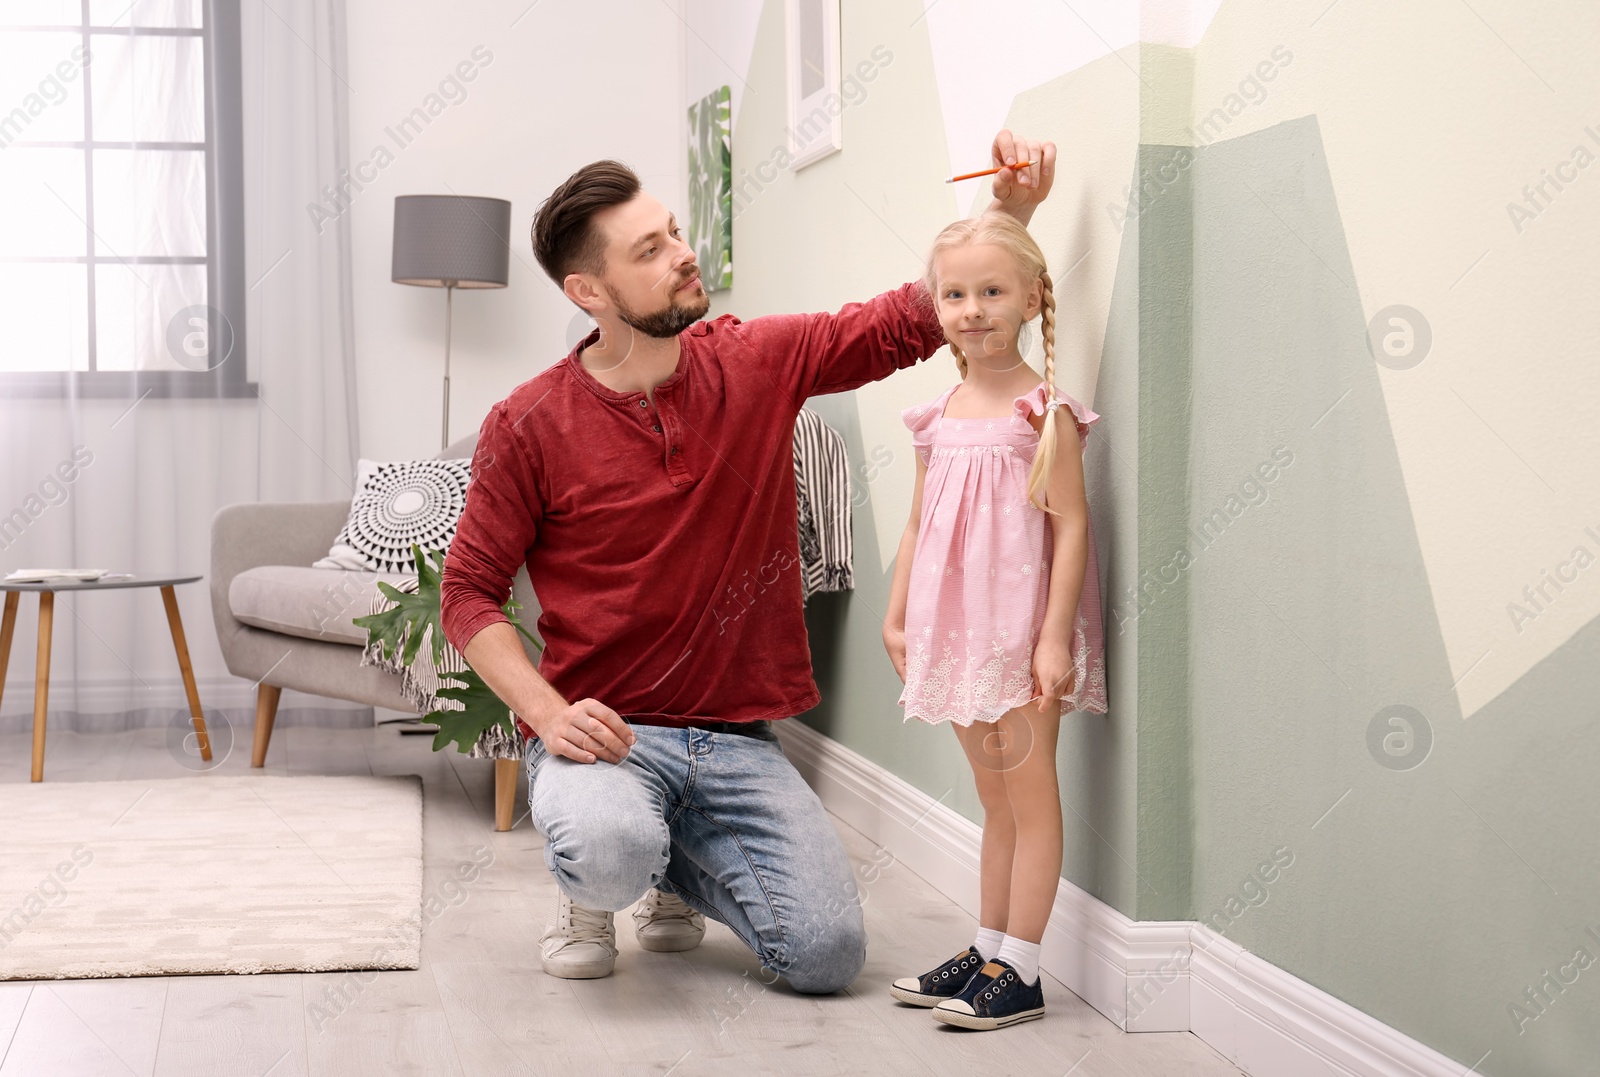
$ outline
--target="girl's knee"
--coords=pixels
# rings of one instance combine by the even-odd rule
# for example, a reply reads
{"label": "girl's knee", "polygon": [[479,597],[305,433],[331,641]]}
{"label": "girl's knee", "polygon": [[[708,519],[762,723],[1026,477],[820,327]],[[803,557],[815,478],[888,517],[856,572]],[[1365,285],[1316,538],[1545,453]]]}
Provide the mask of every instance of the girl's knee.
{"label": "girl's knee", "polygon": [[985,814],[985,822],[1008,823],[1012,821],[1012,810],[1009,792],[1003,773],[979,769],[975,769],[974,774],[979,800]]}

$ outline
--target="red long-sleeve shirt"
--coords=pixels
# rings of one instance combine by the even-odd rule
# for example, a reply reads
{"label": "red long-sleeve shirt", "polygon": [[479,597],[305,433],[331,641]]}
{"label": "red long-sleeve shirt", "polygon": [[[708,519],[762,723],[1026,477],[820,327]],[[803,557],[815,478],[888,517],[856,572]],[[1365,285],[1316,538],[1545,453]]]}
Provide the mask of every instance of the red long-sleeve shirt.
{"label": "red long-sleeve shirt", "polygon": [[931,356],[945,341],[927,288],[917,281],[830,314],[772,315],[743,322],[728,314],[680,333],[681,355],[676,371],[654,389],[654,407],[643,392],[614,392],[595,379],[578,358],[578,349],[597,340],[599,332],[492,408],[480,429],[464,511],[446,558],[440,594],[443,634],[460,651],[485,626],[506,620],[501,610],[517,568],[525,563],[541,607],[536,632],[545,644],[538,671],[568,701],[592,696],[629,721],[673,726],[783,718],[805,712],[818,702],[803,614],[792,437],[795,418],[808,397],[851,390]]}

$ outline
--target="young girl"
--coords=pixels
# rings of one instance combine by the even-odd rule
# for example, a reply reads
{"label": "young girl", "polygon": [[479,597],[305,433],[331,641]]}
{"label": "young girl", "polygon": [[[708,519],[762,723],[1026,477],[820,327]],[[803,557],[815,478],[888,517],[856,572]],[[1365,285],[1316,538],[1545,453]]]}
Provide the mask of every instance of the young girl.
{"label": "young girl", "polygon": [[[983,811],[980,929],[972,946],[920,976],[897,979],[890,991],[900,1001],[931,1008],[938,1020],[969,1028],[995,1029],[1044,1015],[1038,968],[1040,943],[1059,883],[1063,837],[1055,758],[1062,711],[1107,711],[1098,571],[1082,472],[1082,448],[1097,414],[1055,387],[1055,300],[1043,253],[1023,226],[1005,214],[987,213],[949,225],[934,241],[926,278],[963,380],[930,403],[905,410],[918,465],[911,514],[899,550],[884,633],[885,644],[905,687],[900,699],[906,718],[951,725],[971,765]],[[1044,379],[1022,359],[1017,337],[1023,325],[1042,313]]]}

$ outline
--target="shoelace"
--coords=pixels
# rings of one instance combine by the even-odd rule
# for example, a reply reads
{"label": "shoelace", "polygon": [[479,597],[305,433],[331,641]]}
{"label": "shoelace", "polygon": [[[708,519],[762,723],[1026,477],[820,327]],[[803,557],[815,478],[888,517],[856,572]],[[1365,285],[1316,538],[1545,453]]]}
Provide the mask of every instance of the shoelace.
{"label": "shoelace", "polygon": [[656,922],[674,919],[692,923],[698,913],[680,899],[655,891],[643,910],[651,921]]}
{"label": "shoelace", "polygon": [[599,938],[608,940],[609,934],[605,911],[594,910],[573,904],[568,907],[567,922],[560,934],[575,939]]}

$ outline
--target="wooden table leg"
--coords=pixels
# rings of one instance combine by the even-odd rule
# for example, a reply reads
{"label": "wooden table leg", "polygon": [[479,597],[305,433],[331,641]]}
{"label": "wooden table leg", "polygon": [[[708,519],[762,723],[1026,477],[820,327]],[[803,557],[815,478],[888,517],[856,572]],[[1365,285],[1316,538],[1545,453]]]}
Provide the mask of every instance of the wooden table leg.
{"label": "wooden table leg", "polygon": [[210,763],[213,758],[207,729],[193,673],[173,586],[161,586],[161,590],[168,621],[183,679],[192,721],[203,760]]}
{"label": "wooden table leg", "polygon": [[32,747],[31,782],[42,782],[43,770],[51,644],[54,591],[39,591],[39,610],[36,675]]}
{"label": "wooden table leg", "polygon": [[3,615],[0,615],[0,698],[3,698],[4,688],[10,652],[13,639],[16,614],[21,593],[14,591],[9,591],[5,594]]}

